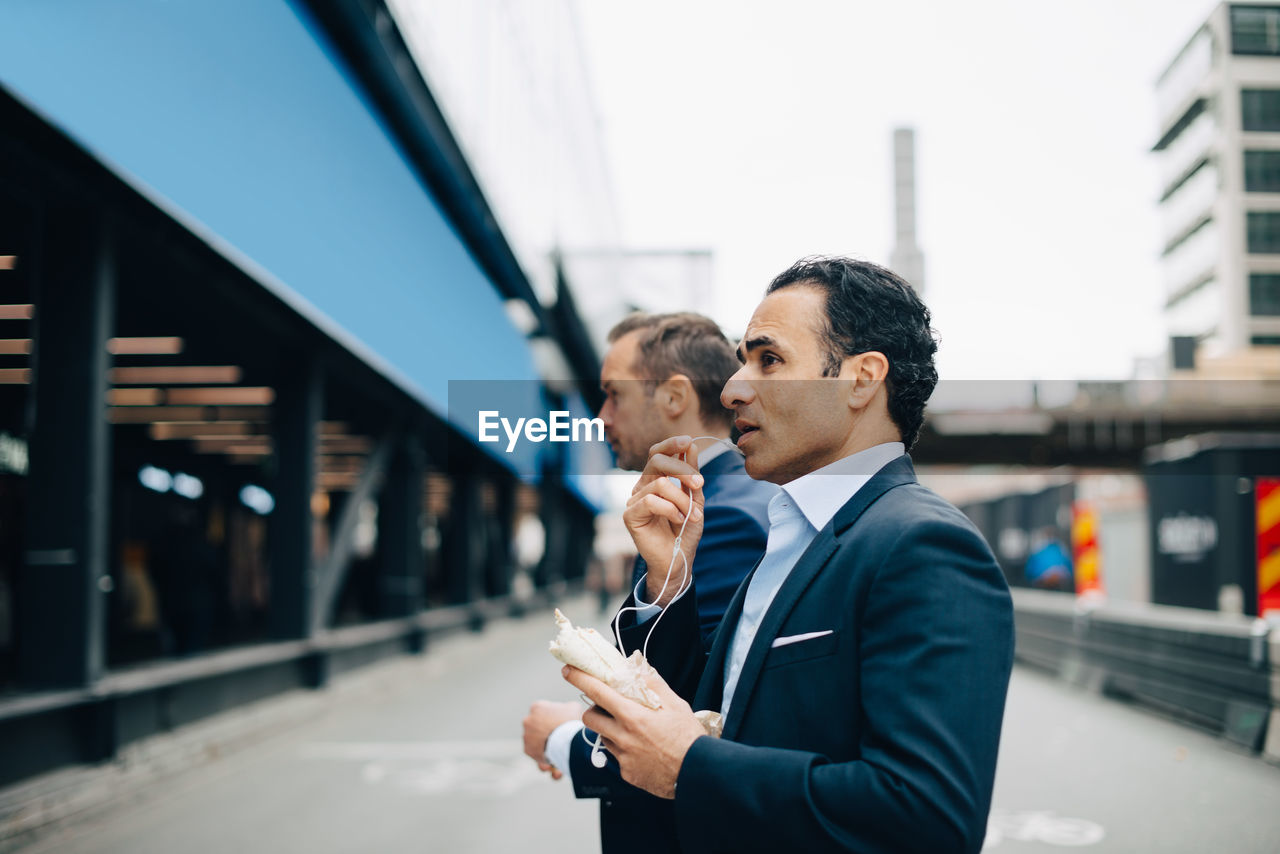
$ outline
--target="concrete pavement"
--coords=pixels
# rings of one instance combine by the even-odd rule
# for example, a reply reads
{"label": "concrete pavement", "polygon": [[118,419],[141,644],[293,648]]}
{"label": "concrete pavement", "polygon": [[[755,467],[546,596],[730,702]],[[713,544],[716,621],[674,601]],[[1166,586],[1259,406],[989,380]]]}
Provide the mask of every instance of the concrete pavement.
{"label": "concrete pavement", "polygon": [[[326,691],[316,713],[250,748],[209,761],[138,792],[112,812],[41,839],[26,852],[151,854],[225,852],[401,852],[444,851],[578,854],[597,850],[596,803],[573,800],[567,782],[554,783],[520,753],[520,719],[534,698],[571,699],[575,693],[558,678],[559,665],[545,651],[554,628],[548,613],[441,640],[422,657],[398,660],[345,678]],[[1096,852],[1273,852],[1280,849],[1280,771],[1213,738],[1127,706],[1078,691],[1034,672],[1018,669],[1011,691],[987,850],[999,854],[1083,847]],[[591,603],[583,599],[568,603],[570,616],[580,623],[604,625]]]}

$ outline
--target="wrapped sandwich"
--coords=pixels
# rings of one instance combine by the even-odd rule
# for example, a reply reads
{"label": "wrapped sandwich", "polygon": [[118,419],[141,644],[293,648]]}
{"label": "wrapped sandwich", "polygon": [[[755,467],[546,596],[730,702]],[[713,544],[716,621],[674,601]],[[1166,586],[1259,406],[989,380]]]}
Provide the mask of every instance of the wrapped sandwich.
{"label": "wrapped sandwich", "polygon": [[[638,649],[627,658],[611,643],[594,629],[575,627],[557,608],[554,613],[559,632],[550,643],[549,650],[554,657],[595,677],[626,697],[654,710],[662,707],[658,696],[647,684],[648,675],[656,673]],[[721,737],[721,713],[705,710],[693,713],[710,736]]]}
{"label": "wrapped sandwich", "polygon": [[647,677],[655,672],[637,649],[630,657],[625,657],[608,641],[594,629],[576,627],[556,608],[555,617],[558,628],[557,636],[550,642],[549,650],[556,659],[579,669],[600,680],[621,694],[652,709],[662,708],[659,698],[647,685]]}

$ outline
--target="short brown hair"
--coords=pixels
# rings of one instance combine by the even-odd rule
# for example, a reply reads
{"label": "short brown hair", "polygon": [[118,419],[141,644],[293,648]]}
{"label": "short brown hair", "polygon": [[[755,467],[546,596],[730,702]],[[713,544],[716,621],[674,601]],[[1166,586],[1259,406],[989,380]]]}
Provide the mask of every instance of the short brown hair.
{"label": "short brown hair", "polygon": [[691,381],[698,399],[700,416],[707,422],[727,426],[732,423],[732,412],[721,405],[720,396],[725,383],[739,368],[734,348],[714,321],[702,315],[690,312],[657,314],[635,313],[625,318],[611,329],[607,338],[611,345],[627,334],[638,331],[643,333],[639,339],[634,371],[645,378],[651,390],[674,375],[682,374]]}

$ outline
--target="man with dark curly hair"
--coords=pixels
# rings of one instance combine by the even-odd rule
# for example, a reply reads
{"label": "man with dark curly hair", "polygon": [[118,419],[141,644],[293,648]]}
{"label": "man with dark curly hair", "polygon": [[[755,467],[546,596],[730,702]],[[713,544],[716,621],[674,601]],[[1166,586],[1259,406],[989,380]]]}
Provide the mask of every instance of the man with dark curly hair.
{"label": "man with dark curly hair", "polygon": [[[723,387],[721,401],[734,411],[747,474],[783,487],[770,504],[767,552],[739,588],[706,656],[690,653],[701,648],[692,589],[674,597],[657,571],[677,548],[696,566],[703,500],[695,450],[686,435],[655,445],[623,519],[650,571],[642,603],[664,609],[658,625],[621,617],[624,644],[653,631],[648,649],[662,708],[655,711],[631,701],[581,671],[565,667],[565,677],[597,704],[582,717],[617,759],[624,780],[674,803],[670,823],[634,829],[658,850],[734,851],[978,852],[983,844],[1013,647],[1012,606],[1002,574],[986,542],[962,513],[917,483],[909,455],[937,378],[930,314],[907,283],[885,268],[844,257],[800,260],[771,283],[737,350],[741,366]],[[723,736],[708,736],[691,709],[720,711]]]}

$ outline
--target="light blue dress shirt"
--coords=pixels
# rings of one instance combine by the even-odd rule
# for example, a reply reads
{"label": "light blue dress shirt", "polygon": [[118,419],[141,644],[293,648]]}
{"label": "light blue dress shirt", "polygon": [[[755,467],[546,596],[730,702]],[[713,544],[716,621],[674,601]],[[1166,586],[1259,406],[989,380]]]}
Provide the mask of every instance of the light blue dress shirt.
{"label": "light blue dress shirt", "polygon": [[741,616],[736,626],[725,663],[724,686],[721,714],[727,716],[742,668],[760,625],[770,605],[784,581],[818,533],[851,498],[885,465],[905,453],[905,446],[899,441],[877,445],[839,460],[785,484],[769,505],[770,527],[765,555],[750,580]]}
{"label": "light blue dress shirt", "polygon": [[768,507],[769,527],[766,552],[751,578],[742,610],[724,666],[724,686],[721,712],[726,716],[752,640],[768,607],[784,580],[817,533],[793,498],[784,488],[772,498]]}

